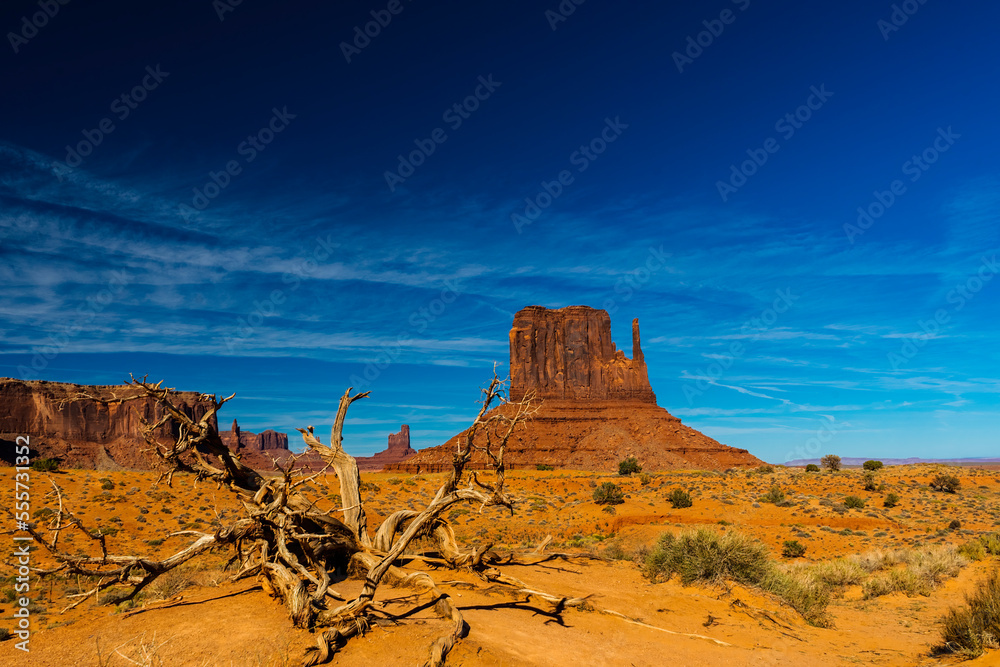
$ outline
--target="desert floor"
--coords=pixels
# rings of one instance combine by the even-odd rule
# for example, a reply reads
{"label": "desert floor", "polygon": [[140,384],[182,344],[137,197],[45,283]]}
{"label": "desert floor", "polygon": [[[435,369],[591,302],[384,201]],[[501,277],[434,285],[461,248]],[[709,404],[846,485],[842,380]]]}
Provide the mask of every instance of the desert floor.
{"label": "desert floor", "polygon": [[[813,473],[778,467],[771,473],[754,470],[723,473],[688,471],[629,476],[569,471],[511,471],[507,488],[519,498],[515,513],[458,505],[447,513],[461,545],[493,544],[495,552],[528,551],[551,534],[546,552],[566,552],[597,557],[553,560],[539,565],[500,568],[531,586],[559,596],[591,596],[585,609],[566,609],[561,615],[490,588],[471,573],[427,570],[462,610],[470,630],[449,657],[449,664],[502,665],[952,665],[961,661],[959,656],[932,657],[931,648],[940,642],[941,618],[999,563],[995,555],[966,564],[926,594],[893,593],[867,599],[860,583],[839,588],[829,605],[830,627],[814,627],[782,600],[760,590],[729,583],[681,585],[676,578],[655,584],[643,576],[637,551],[652,547],[660,534],[699,527],[746,533],[768,545],[776,562],[802,567],[875,551],[914,550],[961,545],[1000,528],[1000,470],[919,465],[885,468],[876,474],[882,491],[863,491],[861,470]],[[293,628],[282,607],[253,579],[230,583],[223,569],[228,552],[207,553],[156,582],[138,605],[98,606],[92,598],[63,613],[86,582],[31,579],[32,632],[29,655],[15,649],[15,640],[0,641],[0,664],[51,665],[295,665],[315,638],[307,631]],[[178,474],[172,488],[154,485],[155,473],[72,470],[55,473],[31,472],[31,508],[38,526],[45,526],[45,508],[57,508],[50,481],[61,487],[64,504],[89,528],[106,532],[109,553],[164,557],[183,548],[192,537],[167,535],[177,530],[206,530],[241,513],[228,492]],[[373,626],[362,638],[353,640],[336,656],[337,665],[421,665],[433,638],[447,631],[428,606],[391,625]],[[370,530],[396,508],[421,508],[433,495],[443,475],[363,474]],[[413,589],[380,588],[378,599],[391,611],[404,614],[421,605]],[[5,558],[0,596],[0,627],[13,628],[11,559]],[[627,498],[611,512],[592,501],[593,487],[608,481],[621,485]],[[60,543],[67,551],[100,554],[93,541],[78,530],[62,534]],[[958,476],[962,486],[957,494],[934,491],[927,484],[939,471]],[[329,477],[329,488],[312,481],[313,493],[331,508],[339,499],[336,477]],[[675,487],[691,492],[693,507],[673,510],[666,496]],[[13,507],[13,469],[6,469],[0,495],[5,507]],[[803,558],[782,557],[785,540],[796,540],[807,548]],[[333,587],[347,598],[361,590],[358,579],[344,579]],[[1000,651],[992,650],[965,665],[1000,665]],[[777,485],[787,499],[778,505],[759,498]],[[843,502],[849,494],[865,499],[865,508],[846,509]],[[37,549],[32,552],[33,566],[43,567],[50,561]],[[888,492],[901,497],[897,507],[883,507]]]}

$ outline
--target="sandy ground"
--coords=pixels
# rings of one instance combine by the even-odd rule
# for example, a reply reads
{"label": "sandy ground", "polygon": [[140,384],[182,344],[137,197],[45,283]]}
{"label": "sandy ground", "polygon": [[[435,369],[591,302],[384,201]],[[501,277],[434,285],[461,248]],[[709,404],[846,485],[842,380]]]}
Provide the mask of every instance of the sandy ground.
{"label": "sandy ground", "polygon": [[[681,585],[677,580],[651,584],[629,558],[639,547],[651,545],[662,532],[702,526],[747,533],[766,543],[780,562],[783,541],[794,538],[807,547],[801,563],[818,562],[870,550],[964,543],[981,533],[1000,530],[1000,470],[947,468],[962,480],[959,494],[935,493],[926,484],[942,467],[896,466],[878,472],[882,492],[863,492],[859,470],[817,474],[779,468],[773,473],[658,472],[645,479],[581,472],[512,471],[508,488],[520,498],[515,513],[456,506],[448,514],[462,544],[493,543],[495,551],[527,550],[551,534],[550,551],[587,554],[601,558],[557,560],[538,565],[501,568],[530,585],[557,595],[590,596],[587,607],[554,615],[547,608],[491,590],[475,575],[440,570],[431,574],[462,611],[470,629],[449,657],[449,664],[488,665],[826,665],[859,664],[896,665],[956,664],[958,657],[931,658],[930,648],[939,642],[940,618],[997,565],[996,557],[970,564],[927,596],[895,594],[864,601],[859,586],[850,587],[830,604],[831,628],[810,627],[789,605],[766,593],[737,586]],[[315,636],[293,628],[282,607],[252,579],[230,584],[221,568],[229,555],[221,551],[203,555],[151,592],[145,608],[97,606],[92,598],[65,614],[66,594],[85,587],[85,582],[40,583],[32,577],[33,625],[30,655],[16,650],[12,640],[0,643],[0,664],[51,665],[297,665]],[[56,507],[49,479],[61,487],[64,501],[89,528],[103,527],[111,553],[140,553],[162,557],[183,548],[190,537],[163,537],[176,529],[211,530],[212,522],[239,516],[228,492],[178,476],[173,488],[153,487],[154,473],[77,471],[31,474],[32,512]],[[336,665],[419,665],[426,657],[426,647],[447,629],[430,608],[417,609],[416,590],[383,588],[378,598],[390,612],[408,615],[397,624],[373,627],[338,653]],[[422,508],[440,483],[441,475],[406,476],[381,473],[363,475],[370,528],[395,508]],[[593,488],[608,480],[623,486],[628,498],[611,513],[592,501]],[[665,495],[674,488],[688,489],[694,502],[691,508],[672,509]],[[61,537],[67,551],[93,551],[92,541],[79,532]],[[328,489],[314,482],[314,493],[330,506],[338,500],[335,477]],[[772,486],[780,486],[787,499],[786,507],[759,501]],[[0,602],[0,627],[11,627],[12,602],[5,595]],[[349,578],[334,585],[347,598],[360,589],[360,582]],[[1000,652],[992,651],[967,665],[1000,665]],[[845,510],[842,499],[849,494],[864,498],[866,508]],[[0,494],[5,507],[13,505],[12,470]],[[892,491],[902,497],[897,507],[883,508],[884,496]],[[3,590],[11,588],[11,563],[5,558]],[[45,565],[45,555],[34,550],[35,565]]]}

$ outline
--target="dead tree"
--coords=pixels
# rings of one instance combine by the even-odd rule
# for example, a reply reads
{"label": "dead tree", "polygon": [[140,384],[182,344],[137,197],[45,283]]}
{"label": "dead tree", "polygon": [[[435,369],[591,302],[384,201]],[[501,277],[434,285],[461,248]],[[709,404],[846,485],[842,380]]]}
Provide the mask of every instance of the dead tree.
{"label": "dead tree", "polygon": [[[481,510],[494,505],[513,511],[513,501],[505,485],[505,451],[513,432],[539,409],[532,394],[515,403],[504,398],[505,382],[495,375],[482,392],[480,411],[453,454],[450,473],[424,510],[398,510],[386,518],[373,534],[369,534],[356,461],[344,451],[342,430],[350,404],[367,396],[368,392],[351,395],[349,388],[341,397],[328,445],[316,438],[312,426],[299,430],[309,448],[320,456],[327,466],[317,474],[296,469],[296,457],[278,468],[277,476],[264,476],[247,466],[222,441],[211,419],[231,397],[200,396],[210,407],[198,420],[175,404],[175,390],[132,377],[130,394],[110,398],[80,397],[107,402],[123,402],[151,398],[163,409],[163,416],[153,423],[144,422],[144,436],[161,468],[160,479],[172,484],[175,473],[188,471],[200,480],[211,480],[235,493],[245,509],[245,516],[210,533],[189,530],[178,533],[196,538],[185,548],[162,561],[135,555],[109,555],[104,535],[87,533],[98,545],[101,555],[84,557],[63,552],[57,544],[60,531],[83,525],[63,508],[62,500],[48,527],[52,537],[32,526],[30,532],[58,564],[40,574],[75,574],[98,578],[98,583],[71,607],[112,586],[125,586],[127,591],[109,602],[129,601],[161,575],[219,544],[233,548],[234,581],[251,576],[263,577],[285,605],[295,626],[317,630],[317,643],[307,651],[306,666],[326,662],[351,637],[364,632],[381,612],[374,596],[382,583],[419,587],[432,598],[435,612],[450,625],[448,633],[433,642],[427,664],[440,666],[466,627],[461,613],[427,573],[400,567],[404,563],[432,562],[437,566],[468,570],[515,596],[550,605],[555,613],[583,603],[585,599],[559,597],[531,589],[521,581],[503,574],[496,566],[505,563],[542,562],[547,556],[507,556],[501,561],[488,543],[463,552],[442,513],[456,503],[475,503]],[[319,510],[302,487],[331,468],[339,479],[342,517]],[[345,600],[330,589],[332,574],[345,572],[364,578],[364,587],[354,599]],[[429,537],[438,547],[434,555],[403,555],[412,541]],[[178,426],[176,440],[163,445],[154,434],[168,422]],[[468,470],[475,455],[486,473]]]}

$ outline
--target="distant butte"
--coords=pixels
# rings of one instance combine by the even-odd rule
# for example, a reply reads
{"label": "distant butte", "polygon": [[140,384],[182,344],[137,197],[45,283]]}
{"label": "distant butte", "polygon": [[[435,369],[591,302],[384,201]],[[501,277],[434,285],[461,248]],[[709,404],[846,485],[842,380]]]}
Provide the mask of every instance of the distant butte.
{"label": "distant butte", "polygon": [[388,448],[369,457],[355,457],[360,471],[369,472],[379,472],[388,465],[399,463],[418,453],[410,445],[410,431],[408,425],[402,424],[400,432],[388,434]]}
{"label": "distant butte", "polygon": [[[541,463],[562,469],[617,470],[617,463],[629,456],[637,456],[646,471],[691,468],[719,470],[763,464],[744,449],[731,448],[685,425],[656,404],[640,342],[638,320],[633,321],[632,359],[614,348],[608,312],[580,305],[558,309],[530,306],[515,314],[510,335],[510,397],[517,402],[530,390],[543,400],[538,414],[511,438],[505,457],[509,468],[533,468]],[[410,473],[448,470],[459,439],[467,437],[464,431],[440,446],[426,449],[400,463],[389,464],[386,469]],[[485,460],[473,458],[474,467],[485,467]]]}

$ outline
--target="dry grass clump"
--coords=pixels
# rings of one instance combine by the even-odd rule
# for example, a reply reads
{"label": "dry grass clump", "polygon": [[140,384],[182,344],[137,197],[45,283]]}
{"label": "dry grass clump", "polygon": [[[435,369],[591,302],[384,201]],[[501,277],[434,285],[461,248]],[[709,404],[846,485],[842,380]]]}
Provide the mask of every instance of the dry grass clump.
{"label": "dry grass clump", "polygon": [[879,574],[867,580],[862,584],[864,598],[869,599],[897,592],[901,592],[910,595],[928,595],[947,578],[957,576],[962,567],[968,564],[968,560],[952,545],[946,545],[920,550],[896,550],[885,560],[886,566],[893,561],[906,566],[903,568],[894,568],[883,574]]}
{"label": "dry grass clump", "polygon": [[1000,648],[1000,570],[994,570],[987,580],[977,588],[973,594],[966,596],[966,606],[962,608],[951,608],[943,621],[942,636],[943,644],[936,648],[938,652],[952,652],[961,653],[971,657],[982,655],[986,649]]}
{"label": "dry grass clump", "polygon": [[684,585],[698,581],[715,582],[730,580],[746,585],[758,587],[781,598],[813,625],[823,627],[828,624],[825,610],[829,600],[829,592],[822,584],[796,570],[787,571],[778,567],[771,557],[768,548],[759,541],[736,532],[718,533],[704,528],[683,532],[676,536],[671,533],[662,534],[654,548],[645,554],[642,563],[644,574],[652,581],[666,580],[676,573]]}

